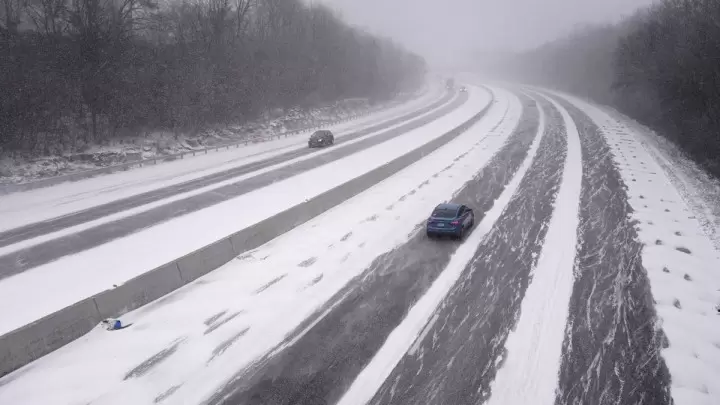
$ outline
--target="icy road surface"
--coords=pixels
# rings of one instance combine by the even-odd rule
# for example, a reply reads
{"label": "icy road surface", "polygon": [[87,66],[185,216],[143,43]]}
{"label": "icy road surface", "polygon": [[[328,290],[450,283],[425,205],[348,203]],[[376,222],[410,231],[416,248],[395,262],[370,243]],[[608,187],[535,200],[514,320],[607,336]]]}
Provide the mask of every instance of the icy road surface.
{"label": "icy road surface", "polygon": [[[551,405],[577,404],[714,405],[720,404],[720,319],[714,307],[720,303],[720,257],[690,204],[666,174],[667,161],[658,163],[634,131],[617,117],[578,99],[554,93],[492,88],[494,99],[484,117],[467,131],[386,180],[167,297],[122,317],[133,326],[113,333],[98,328],[81,339],[0,380],[0,404],[241,404],[245,405],[396,404],[528,404]],[[467,204],[476,210],[475,229],[462,242],[428,240],[422,231],[425,217],[437,203],[451,200]],[[362,152],[342,158],[349,165],[360,164]],[[427,134],[412,141],[420,145],[433,137]]]}

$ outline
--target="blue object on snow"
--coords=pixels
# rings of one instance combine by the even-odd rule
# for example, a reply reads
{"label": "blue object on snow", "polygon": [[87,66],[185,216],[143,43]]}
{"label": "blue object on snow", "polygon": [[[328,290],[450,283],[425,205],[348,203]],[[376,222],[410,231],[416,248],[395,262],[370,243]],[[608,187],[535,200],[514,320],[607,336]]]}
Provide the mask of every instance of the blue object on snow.
{"label": "blue object on snow", "polygon": [[129,326],[130,326],[130,324],[126,325],[123,325],[121,321],[118,319],[116,319],[109,318],[102,321],[106,329],[111,331],[114,330],[118,330],[123,329]]}

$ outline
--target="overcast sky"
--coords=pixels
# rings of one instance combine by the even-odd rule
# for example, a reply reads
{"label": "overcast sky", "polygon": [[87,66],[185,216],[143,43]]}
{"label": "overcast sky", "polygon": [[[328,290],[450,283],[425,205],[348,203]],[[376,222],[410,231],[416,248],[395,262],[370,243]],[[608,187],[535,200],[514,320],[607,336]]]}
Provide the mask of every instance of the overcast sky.
{"label": "overcast sky", "polygon": [[345,20],[373,32],[391,37],[434,62],[446,61],[476,50],[516,50],[535,46],[559,36],[568,31],[578,24],[614,21],[643,5],[651,4],[652,0],[313,0],[328,4],[340,12]]}

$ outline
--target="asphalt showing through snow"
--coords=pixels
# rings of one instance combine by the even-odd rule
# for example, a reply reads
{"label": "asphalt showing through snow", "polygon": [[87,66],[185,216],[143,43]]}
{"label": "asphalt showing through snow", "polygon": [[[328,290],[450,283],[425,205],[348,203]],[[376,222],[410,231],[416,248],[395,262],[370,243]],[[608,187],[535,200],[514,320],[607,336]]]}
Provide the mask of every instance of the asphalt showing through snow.
{"label": "asphalt showing through snow", "polygon": [[539,99],[540,104],[547,116],[546,128],[535,158],[503,213],[479,246],[458,281],[433,315],[437,319],[427,331],[425,338],[415,343],[416,350],[406,354],[387,379],[370,404],[475,404],[484,402],[490,395],[490,385],[503,358],[507,336],[519,317],[521,303],[530,280],[530,272],[538,259],[553,210],[553,204],[560,186],[567,149],[565,126],[558,110],[545,100]]}
{"label": "asphalt showing through snow", "polygon": [[573,404],[619,404],[652,405],[672,404],[669,373],[659,351],[666,340],[660,329],[655,328],[657,320],[646,272],[641,263],[642,246],[633,223],[628,219],[632,211],[625,191],[626,187],[613,163],[611,152],[601,132],[588,116],[566,101],[558,99],[568,111],[578,127],[583,157],[583,174],[580,207],[580,227],[577,259],[574,271],[576,278],[570,303],[570,310],[560,372],[556,405]]}
{"label": "asphalt showing through snow", "polygon": [[[228,200],[318,167],[341,159],[350,155],[400,136],[440,118],[457,109],[469,99],[464,92],[452,101],[427,115],[372,137],[360,140],[350,145],[246,179],[111,222],[96,226],[10,253],[0,257],[0,279],[4,278],[53,261],[65,256],[83,251],[131,234],[143,229],[169,220]],[[41,228],[24,231],[23,235],[50,232],[120,211],[128,209],[182,192],[206,186],[297,157],[312,153],[316,150],[303,149],[253,164],[243,166],[186,183],[151,192],[127,199],[103,205],[58,219],[57,223],[48,228],[41,223],[35,225]],[[338,145],[368,134],[364,132],[338,138]],[[4,235],[9,240],[13,231]]]}
{"label": "asphalt showing through snow", "polygon": [[[209,402],[229,404],[285,404],[289,405],[333,403],[340,397],[381,346],[389,334],[402,320],[412,306],[425,292],[444,269],[459,244],[452,242],[445,243],[428,240],[423,232],[417,232],[407,243],[375,259],[372,265],[333,298],[328,305],[334,308],[294,343],[274,356],[260,360],[250,370],[243,370]],[[456,201],[466,202],[475,209],[478,223],[507,185],[526,156],[537,129],[539,115],[536,107],[526,107],[531,103],[523,97],[526,106],[517,128],[506,143],[484,168],[452,198]],[[310,317],[306,323],[298,327],[296,334],[307,327],[314,317]]]}

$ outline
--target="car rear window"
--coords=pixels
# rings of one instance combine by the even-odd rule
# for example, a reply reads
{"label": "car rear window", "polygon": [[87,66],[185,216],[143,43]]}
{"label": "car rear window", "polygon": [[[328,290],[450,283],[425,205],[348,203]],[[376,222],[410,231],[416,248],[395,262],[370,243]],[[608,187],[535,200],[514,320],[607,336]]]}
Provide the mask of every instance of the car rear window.
{"label": "car rear window", "polygon": [[433,211],[432,215],[433,217],[442,218],[453,218],[455,217],[457,213],[457,209],[447,208],[437,208]]}

